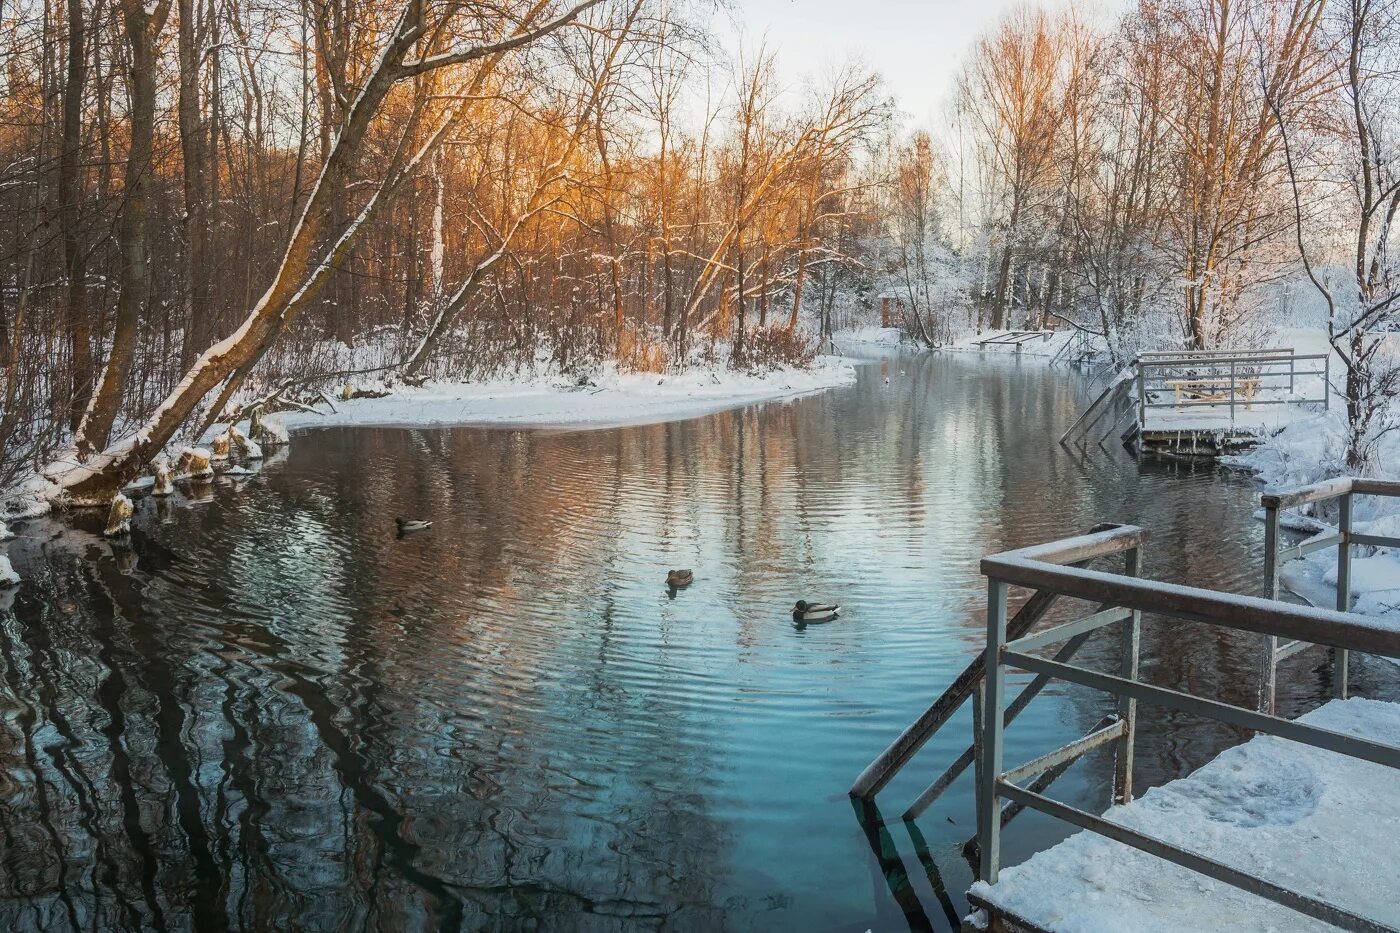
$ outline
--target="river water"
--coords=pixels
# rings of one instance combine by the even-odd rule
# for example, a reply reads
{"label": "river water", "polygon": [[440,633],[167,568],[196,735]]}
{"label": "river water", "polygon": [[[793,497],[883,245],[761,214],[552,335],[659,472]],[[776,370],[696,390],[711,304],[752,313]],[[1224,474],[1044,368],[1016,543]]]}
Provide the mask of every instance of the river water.
{"label": "river water", "polygon": [[[31,523],[14,554],[27,581],[0,617],[0,929],[645,929],[836,930],[947,929],[964,909],[970,874],[958,848],[974,828],[970,780],[964,779],[911,830],[894,818],[969,740],[966,710],[880,797],[891,824],[857,812],[845,792],[851,781],[980,648],[984,586],[976,565],[982,554],[1065,536],[1105,520],[1142,523],[1155,534],[1144,559],[1148,576],[1255,593],[1263,548],[1251,481],[1207,465],[1134,461],[1117,448],[1072,456],[1054,443],[1090,391],[1082,376],[1035,361],[948,354],[898,358],[862,367],[856,386],[684,422],[598,431],[335,429],[305,433],[255,477],[141,505],[129,548],[98,539],[100,515]],[[1254,695],[1254,645],[1207,628],[1148,620],[1143,675],[1154,681],[1248,704]],[[1238,735],[1148,707],[1138,733],[1139,788],[1191,771]],[[1009,763],[1084,732],[1110,707],[1104,696],[1056,685],[1008,731]],[[1106,755],[1090,755],[1055,786],[1062,800],[1102,809],[1112,766]],[[1032,813],[1007,830],[1005,860],[1012,864],[1066,832]],[[1283,678],[1284,710],[1321,697],[1327,684],[1315,658]],[[796,598],[838,600],[846,609],[837,623],[796,628],[788,613]],[[435,519],[431,532],[396,539],[396,515]],[[668,567],[693,567],[696,584],[673,594],[663,584]]]}

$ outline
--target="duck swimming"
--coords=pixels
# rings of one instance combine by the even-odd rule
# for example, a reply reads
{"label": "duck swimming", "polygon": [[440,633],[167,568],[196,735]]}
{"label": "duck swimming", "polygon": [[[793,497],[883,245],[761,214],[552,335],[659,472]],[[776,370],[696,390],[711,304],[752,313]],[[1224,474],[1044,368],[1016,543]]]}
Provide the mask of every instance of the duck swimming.
{"label": "duck swimming", "polygon": [[669,571],[666,578],[666,582],[669,587],[678,588],[689,586],[693,582],[694,576],[692,570],[686,569],[676,570],[674,569]]}
{"label": "duck swimming", "polygon": [[811,623],[831,621],[840,611],[840,605],[798,600],[792,611],[794,621]]}
{"label": "duck swimming", "polygon": [[433,521],[413,520],[404,519],[400,517],[395,519],[398,534],[402,535],[406,533],[426,530],[431,527]]}

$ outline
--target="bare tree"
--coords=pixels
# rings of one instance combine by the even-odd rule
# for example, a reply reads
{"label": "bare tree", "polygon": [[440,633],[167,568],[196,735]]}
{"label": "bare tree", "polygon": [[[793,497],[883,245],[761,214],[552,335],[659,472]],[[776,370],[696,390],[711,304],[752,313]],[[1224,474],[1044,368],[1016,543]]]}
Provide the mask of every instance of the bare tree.
{"label": "bare tree", "polygon": [[1348,197],[1345,228],[1352,249],[1346,282],[1330,286],[1310,257],[1302,185],[1288,118],[1293,89],[1263,66],[1261,83],[1281,128],[1293,196],[1296,242],[1307,275],[1328,306],[1328,341],[1345,366],[1344,394],[1347,418],[1346,468],[1353,472],[1366,468],[1379,438],[1397,427],[1389,405],[1400,392],[1400,361],[1393,346],[1394,324],[1400,314],[1400,257],[1391,244],[1400,207],[1400,14],[1392,5],[1365,0],[1341,0],[1329,24],[1337,35],[1339,87],[1331,102],[1338,113],[1328,143],[1312,159],[1318,172]]}

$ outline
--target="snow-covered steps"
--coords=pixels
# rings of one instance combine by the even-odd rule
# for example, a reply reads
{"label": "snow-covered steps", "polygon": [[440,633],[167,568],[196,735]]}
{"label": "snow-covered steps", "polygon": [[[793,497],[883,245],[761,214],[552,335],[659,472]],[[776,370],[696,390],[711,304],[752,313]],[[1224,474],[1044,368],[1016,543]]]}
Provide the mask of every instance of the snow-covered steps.
{"label": "snow-covered steps", "polygon": [[[1218,756],[1191,775],[1150,790],[1130,804],[1110,808],[1104,818],[1298,892],[1318,898],[1389,927],[1400,927],[1400,773],[1388,767],[1269,736],[1259,736]],[[1336,929],[1285,907],[1093,833],[1082,832],[1016,866],[1003,869],[996,885],[975,884],[968,895],[973,904],[1010,928],[1109,933],[1121,931],[1319,931]],[[1400,747],[1400,704],[1355,698],[1333,701],[1299,719],[1312,725]],[[969,921],[985,924],[985,915]]]}

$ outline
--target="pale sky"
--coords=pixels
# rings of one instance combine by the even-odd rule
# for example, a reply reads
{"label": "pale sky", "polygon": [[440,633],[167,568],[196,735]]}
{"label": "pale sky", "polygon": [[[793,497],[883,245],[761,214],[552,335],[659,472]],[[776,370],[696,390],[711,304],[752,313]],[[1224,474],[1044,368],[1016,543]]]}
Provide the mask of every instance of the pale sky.
{"label": "pale sky", "polygon": [[951,91],[959,64],[977,38],[1019,0],[734,0],[735,14],[749,48],[765,38],[775,50],[782,79],[795,83],[805,76],[821,74],[830,63],[855,55],[881,73],[913,125],[934,125]]}

